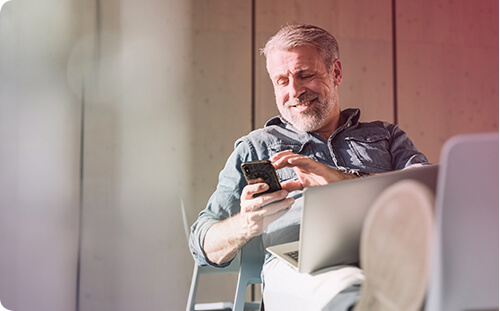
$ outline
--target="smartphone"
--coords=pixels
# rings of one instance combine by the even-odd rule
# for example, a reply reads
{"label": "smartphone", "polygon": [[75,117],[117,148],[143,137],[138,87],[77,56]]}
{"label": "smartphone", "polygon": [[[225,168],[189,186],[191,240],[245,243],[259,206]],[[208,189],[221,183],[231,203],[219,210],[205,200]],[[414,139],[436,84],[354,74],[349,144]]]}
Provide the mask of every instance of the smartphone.
{"label": "smartphone", "polygon": [[251,161],[242,163],[241,166],[243,173],[248,184],[253,184],[263,182],[269,185],[269,189],[262,193],[257,194],[256,196],[277,191],[282,189],[281,185],[277,176],[276,171],[270,160],[260,160],[258,161]]}

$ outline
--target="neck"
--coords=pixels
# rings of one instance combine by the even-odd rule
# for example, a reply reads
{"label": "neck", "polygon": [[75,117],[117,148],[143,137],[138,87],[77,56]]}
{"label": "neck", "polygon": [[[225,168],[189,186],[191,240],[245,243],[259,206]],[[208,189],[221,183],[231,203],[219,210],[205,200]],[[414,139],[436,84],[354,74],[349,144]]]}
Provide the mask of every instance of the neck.
{"label": "neck", "polygon": [[329,122],[324,126],[316,131],[326,142],[330,137],[345,121],[340,112],[334,117],[334,119]]}

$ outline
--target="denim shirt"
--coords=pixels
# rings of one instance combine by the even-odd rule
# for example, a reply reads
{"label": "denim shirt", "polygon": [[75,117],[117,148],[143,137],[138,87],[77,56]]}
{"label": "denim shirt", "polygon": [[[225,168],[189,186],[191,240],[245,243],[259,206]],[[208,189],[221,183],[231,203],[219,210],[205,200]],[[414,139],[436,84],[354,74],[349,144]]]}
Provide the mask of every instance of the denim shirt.
{"label": "denim shirt", "polygon": [[[205,209],[201,211],[196,222],[192,225],[189,246],[195,260],[200,265],[209,265],[218,266],[208,260],[203,249],[203,244],[206,233],[212,225],[240,212],[240,197],[242,190],[247,184],[240,167],[243,162],[248,161],[268,159],[276,153],[287,150],[306,156],[341,171],[357,171],[371,173],[378,173],[402,169],[416,163],[427,163],[427,158],[417,150],[407,135],[396,125],[379,121],[365,123],[359,122],[360,114],[359,109],[347,109],[342,112],[342,120],[346,121],[329,138],[327,142],[317,133],[298,130],[280,117],[274,117],[267,122],[264,128],[258,129],[237,140],[233,151],[219,175],[219,182]],[[302,191],[294,191],[288,195],[295,197],[295,202],[289,211],[268,226],[261,237],[265,247],[299,240],[299,234],[302,205]],[[298,178],[292,168],[284,168],[276,171],[281,182]]]}

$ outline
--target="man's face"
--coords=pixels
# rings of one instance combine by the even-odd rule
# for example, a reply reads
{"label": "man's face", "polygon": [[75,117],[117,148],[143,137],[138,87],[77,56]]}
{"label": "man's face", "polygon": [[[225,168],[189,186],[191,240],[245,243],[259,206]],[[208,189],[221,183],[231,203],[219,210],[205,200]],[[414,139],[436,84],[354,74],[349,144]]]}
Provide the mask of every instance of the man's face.
{"label": "man's face", "polygon": [[331,122],[337,122],[339,113],[337,87],[342,78],[341,73],[340,62],[337,60],[330,74],[316,48],[303,46],[286,51],[280,50],[274,50],[267,57],[267,68],[274,87],[277,105],[282,116],[289,122],[297,128],[307,132],[320,130],[332,126]]}

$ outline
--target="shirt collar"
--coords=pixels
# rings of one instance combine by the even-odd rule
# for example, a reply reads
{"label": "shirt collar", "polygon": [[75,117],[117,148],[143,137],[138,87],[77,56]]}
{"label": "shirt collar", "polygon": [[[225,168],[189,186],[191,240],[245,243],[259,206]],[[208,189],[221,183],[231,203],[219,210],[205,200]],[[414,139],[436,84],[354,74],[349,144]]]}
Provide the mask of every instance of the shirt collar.
{"label": "shirt collar", "polygon": [[[342,120],[345,120],[344,124],[343,124],[339,127],[350,127],[359,123],[360,115],[361,114],[360,109],[356,108],[350,108],[346,109],[341,112]],[[272,118],[266,122],[265,127],[266,127],[274,125],[281,126],[283,127],[288,125],[294,128],[294,130],[298,132],[298,129],[297,129],[287,121],[280,115]]]}

